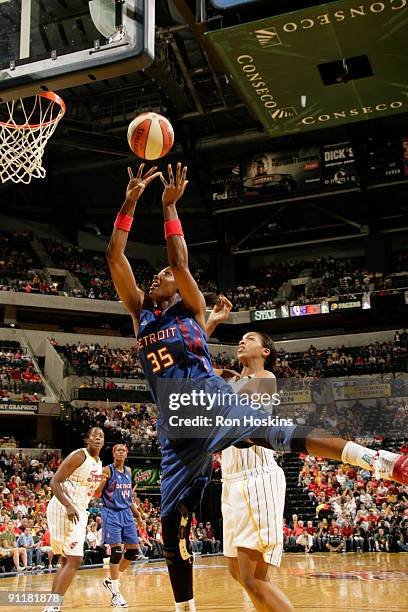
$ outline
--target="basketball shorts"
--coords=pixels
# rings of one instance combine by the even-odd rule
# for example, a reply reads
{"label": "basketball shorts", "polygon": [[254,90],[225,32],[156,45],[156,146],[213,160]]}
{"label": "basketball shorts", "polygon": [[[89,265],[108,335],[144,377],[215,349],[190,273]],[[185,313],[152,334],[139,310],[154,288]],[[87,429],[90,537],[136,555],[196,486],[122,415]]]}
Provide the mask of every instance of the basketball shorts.
{"label": "basketball shorts", "polygon": [[280,565],[283,548],[283,518],[286,484],[284,472],[278,465],[273,467],[257,468],[248,471],[230,475],[223,479],[222,500],[223,530],[223,547],[224,555],[232,558],[237,557],[237,549],[240,547],[261,552],[266,563],[276,566]]}
{"label": "basketball shorts", "polygon": [[[221,401],[222,397],[226,397],[233,392],[232,388],[219,377],[215,376],[207,379],[192,381],[165,379],[159,390],[160,417],[158,423],[158,428],[162,459],[161,502],[162,516],[174,511],[180,503],[191,495],[192,491],[208,481],[211,474],[212,454],[248,439],[254,439],[259,446],[264,440],[268,447],[279,452],[290,452],[301,427],[294,424],[269,425],[269,415],[261,410],[255,412],[251,405],[238,401]],[[212,407],[211,414],[213,418],[209,427],[198,428],[193,427],[181,429],[172,426],[172,418],[175,408],[170,407],[169,398],[177,395],[181,397],[187,390],[190,394],[192,390],[219,398]],[[197,414],[197,408],[192,404],[183,408],[183,417],[192,417]],[[260,418],[253,420],[254,416],[266,418],[259,424]],[[222,417],[220,426],[217,423],[217,416]]]}
{"label": "basketball shorts", "polygon": [[47,512],[47,521],[50,532],[50,541],[52,550],[54,554],[61,555],[65,557],[72,556],[83,556],[85,536],[88,519],[88,514],[86,510],[78,510],[79,516],[79,521],[75,523],[69,520],[67,514],[65,507],[60,503],[56,497],[53,497],[48,505]]}
{"label": "basketball shorts", "polygon": [[139,540],[136,526],[133,514],[129,508],[122,510],[117,510],[106,508],[102,508],[102,515],[103,542],[110,545],[119,544],[138,544]]}

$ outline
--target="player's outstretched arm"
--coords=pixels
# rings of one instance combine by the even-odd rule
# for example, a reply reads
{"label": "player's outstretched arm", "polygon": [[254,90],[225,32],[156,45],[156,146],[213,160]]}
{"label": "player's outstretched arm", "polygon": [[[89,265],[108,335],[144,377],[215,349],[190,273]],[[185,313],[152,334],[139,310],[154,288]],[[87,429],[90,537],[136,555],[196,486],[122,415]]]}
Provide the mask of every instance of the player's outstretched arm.
{"label": "player's outstretched arm", "polygon": [[64,459],[57,471],[52,478],[50,482],[50,486],[55,496],[66,509],[69,520],[75,522],[79,521],[79,515],[77,510],[70,499],[66,495],[62,489],[61,484],[70,477],[73,472],[82,465],[86,458],[84,451],[81,449],[73,452]]}
{"label": "player's outstretched arm", "polygon": [[177,165],[176,177],[174,178],[172,166],[168,164],[168,181],[165,180],[163,176],[160,177],[164,186],[162,201],[166,232],[168,261],[173,273],[176,284],[179,290],[185,306],[192,312],[193,316],[201,328],[205,331],[205,299],[189,269],[188,262],[188,251],[177,213],[176,206],[177,202],[183,194],[188,183],[186,179],[187,173],[187,167],[182,168],[179,162]]}
{"label": "player's outstretched arm", "polygon": [[112,277],[117,293],[131,315],[136,333],[138,326],[138,318],[144,299],[144,293],[138,286],[129,262],[125,254],[126,245],[137,202],[147,185],[158,176],[162,176],[160,172],[156,172],[157,166],[152,167],[143,177],[144,164],[141,164],[135,177],[132,170],[128,167],[129,181],[127,188],[125,201],[117,217],[108,247],[107,258]]}
{"label": "player's outstretched arm", "polygon": [[[233,305],[224,295],[220,295],[209,316],[206,322],[206,335],[208,339],[219,324],[225,321],[228,317]],[[225,368],[214,368],[215,374],[224,378],[227,380],[234,377],[239,377],[239,373],[233,370]]]}
{"label": "player's outstretched arm", "polygon": [[207,320],[206,325],[206,334],[208,339],[212,334],[218,325],[227,320],[233,306],[231,302],[224,296],[220,295]]}

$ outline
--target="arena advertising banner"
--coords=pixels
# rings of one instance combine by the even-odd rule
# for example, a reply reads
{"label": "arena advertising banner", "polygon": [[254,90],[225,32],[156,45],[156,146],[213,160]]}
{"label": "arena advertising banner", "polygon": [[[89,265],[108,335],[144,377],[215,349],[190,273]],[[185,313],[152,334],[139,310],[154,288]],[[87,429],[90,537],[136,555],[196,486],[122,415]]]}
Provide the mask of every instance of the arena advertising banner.
{"label": "arena advertising banner", "polygon": [[[258,118],[270,137],[319,129],[401,113],[408,112],[408,99],[406,95],[406,68],[408,61],[408,49],[405,24],[407,18],[408,4],[405,0],[369,0],[357,2],[353,0],[338,0],[330,3],[313,6],[296,11],[213,31],[206,34],[226,74],[249,108]],[[384,32],[390,32],[390,36],[384,36]]]}
{"label": "arena advertising banner", "polygon": [[310,315],[321,314],[321,304],[308,304],[306,305],[296,305],[290,307],[290,317]]}
{"label": "arena advertising banner", "polygon": [[134,486],[136,486],[136,492],[159,492],[160,488],[161,476],[160,466],[146,465],[144,466],[140,466],[132,467],[132,481]]}
{"label": "arena advertising banner", "polygon": [[38,412],[38,403],[36,402],[31,403],[19,402],[0,402],[0,413],[7,414],[21,414],[36,415]]}
{"label": "arena advertising banner", "polygon": [[281,402],[281,404],[285,405],[290,404],[304,404],[312,402],[312,393],[310,389],[302,389],[300,390],[281,390],[279,394]]}
{"label": "arena advertising banner", "polygon": [[262,310],[255,310],[250,312],[250,318],[252,322],[257,321],[264,321],[277,319],[284,318],[288,318],[288,310],[286,306],[284,307],[281,306],[274,309]]}
{"label": "arena advertising banner", "polygon": [[319,192],[331,189],[351,188],[357,185],[358,181],[353,151],[350,142],[343,142],[294,150],[260,153],[239,163],[224,164],[213,169],[212,188],[212,199],[214,206],[218,207],[268,198],[278,198],[311,192]]}
{"label": "arena advertising banner", "polygon": [[274,194],[279,195],[302,193],[309,191],[324,190],[329,188],[350,187],[357,183],[354,155],[349,142],[329,145],[323,147],[315,146],[305,149],[293,150],[272,153],[259,154],[244,163],[242,170],[243,178],[244,198]]}
{"label": "arena advertising banner", "polygon": [[391,386],[387,383],[382,383],[355,381],[338,381],[332,383],[333,400],[351,400],[377,398],[391,397]]}
{"label": "arena advertising banner", "polygon": [[355,299],[353,300],[342,302],[334,301],[330,303],[330,311],[333,312],[341,310],[343,310],[358,309],[362,307],[362,304],[360,300]]}
{"label": "arena advertising banner", "polygon": [[364,145],[364,151],[362,156],[365,166],[365,173],[367,181],[374,183],[399,180],[408,178],[408,136],[397,136],[393,135],[378,137],[374,134]]}

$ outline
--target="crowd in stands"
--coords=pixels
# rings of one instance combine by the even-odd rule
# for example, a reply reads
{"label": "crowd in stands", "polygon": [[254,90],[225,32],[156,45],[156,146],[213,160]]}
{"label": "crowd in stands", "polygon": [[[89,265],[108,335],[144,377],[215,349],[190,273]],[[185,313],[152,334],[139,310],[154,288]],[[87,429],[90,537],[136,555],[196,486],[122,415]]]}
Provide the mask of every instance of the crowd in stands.
{"label": "crowd in stands", "polygon": [[120,441],[125,442],[132,451],[144,455],[158,455],[159,449],[157,441],[156,425],[158,413],[155,404],[139,404],[133,405],[125,403],[110,407],[105,404],[98,406],[89,406],[87,403],[75,411],[73,417],[73,422],[79,425],[84,432],[91,427],[96,426],[103,428],[105,433],[105,443],[112,445]]}
{"label": "crowd in stands", "polygon": [[[278,379],[303,379],[307,377],[317,379],[321,378],[408,371],[408,333],[405,329],[395,333],[394,340],[370,343],[364,346],[316,348],[312,344],[307,351],[286,353],[283,349],[278,350],[274,372]],[[79,376],[87,376],[109,378],[143,379],[144,375],[136,349],[125,349],[115,348],[105,345],[79,343],[75,345],[59,345],[53,338],[51,341],[57,351],[63,355]],[[224,368],[240,371],[239,360],[223,351],[212,357],[215,368]],[[0,372],[2,367],[1,359],[2,353],[0,348]]]}
{"label": "crowd in stands", "polygon": [[[288,552],[351,552],[408,552],[408,487],[385,481],[374,479],[369,471],[302,454],[303,466],[299,474],[298,488],[313,502],[316,518],[307,520],[295,514],[284,525],[284,549]],[[46,517],[46,507],[53,493],[48,483],[62,461],[58,452],[45,450],[37,456],[30,456],[20,449],[15,452],[0,451],[0,571],[17,571],[53,569],[59,560],[52,555]],[[159,559],[163,557],[163,542],[161,533],[160,506],[148,498],[134,498],[142,517],[138,527],[140,542],[139,559]],[[90,503],[86,540],[84,550],[84,564],[101,563],[111,552],[102,540],[101,500],[94,498]],[[193,552],[197,554],[216,553],[222,551],[222,541],[217,538],[210,522],[201,522],[193,515],[190,537]],[[398,451],[408,454],[408,442],[400,442]]]}
{"label": "crowd in stands", "polygon": [[49,482],[61,463],[61,458],[58,452],[46,450],[35,455],[28,455],[22,448],[12,452],[2,449],[0,453],[0,571],[9,571],[16,569],[19,573],[29,568],[43,569],[46,562],[50,566],[52,557],[49,533],[46,518],[46,512],[47,504],[52,495]]}
{"label": "crowd in stands", "polygon": [[[331,377],[401,371],[406,372],[408,364],[408,332],[404,328],[401,332],[397,331],[393,341],[377,342],[364,346],[342,347],[329,347],[325,349],[318,349],[311,345],[308,351],[287,353],[282,349],[278,351],[274,371],[277,378]],[[215,367],[239,370],[239,363],[237,359],[223,352],[214,356]]]}
{"label": "crowd in stands", "polygon": [[44,393],[44,389],[41,377],[35,369],[30,356],[21,348],[17,342],[9,341],[11,342],[3,342],[0,346],[0,401],[7,401],[12,400],[17,401],[34,402],[38,401],[38,396]]}
{"label": "crowd in stands", "polygon": [[32,232],[14,232],[0,231],[0,290],[42,294],[59,294],[56,286],[48,280],[42,270],[43,267],[36,254],[30,242],[33,238]]}
{"label": "crowd in stands", "polygon": [[136,349],[125,349],[113,348],[107,345],[102,346],[97,343],[91,344],[79,343],[71,345],[59,345],[53,338],[51,341],[55,349],[64,356],[73,368],[78,376],[92,376],[103,377],[137,379],[145,378]]}
{"label": "crowd in stands", "polygon": [[[303,273],[308,280],[303,284],[293,286],[288,297],[291,306],[318,302],[340,296],[347,300],[375,291],[381,295],[406,285],[408,278],[400,275],[396,278],[368,270],[363,257],[330,257],[307,260],[298,259],[264,265],[251,271],[251,275],[245,278],[237,271],[238,279],[235,287],[228,288],[224,293],[233,302],[235,310],[252,308],[269,309],[282,304],[285,300],[277,299],[277,291],[286,280],[298,278]],[[0,288],[22,292],[59,295],[57,285],[49,281],[42,272],[42,266],[30,242],[34,238],[30,232],[0,232]],[[68,270],[80,280],[84,290],[77,288],[72,289],[72,296],[95,299],[118,300],[107,263],[105,252],[93,251],[51,240],[41,240],[43,247],[55,266]],[[156,270],[146,261],[129,258],[140,287],[147,289]],[[217,282],[207,269],[196,267],[193,272],[202,290],[206,292],[218,292]],[[408,270],[408,250],[394,253],[393,270],[400,273]]]}
{"label": "crowd in stands", "polygon": [[[52,553],[46,515],[47,506],[53,492],[48,484],[61,463],[59,451],[46,450],[31,456],[28,451],[21,449],[9,450],[0,450],[0,572],[16,571],[20,574],[28,570],[50,570],[57,566],[59,558]],[[135,496],[134,500],[139,510],[141,517],[138,528],[140,542],[139,559],[163,559],[163,542],[161,533],[160,506],[147,497],[142,499]],[[102,504],[100,499],[94,498],[89,502],[87,531],[84,549],[84,564],[100,563],[110,555],[110,548],[102,542],[102,520],[101,516]],[[197,552],[218,552],[221,543],[212,535],[211,526],[208,522],[202,532],[202,524],[193,519],[193,528],[199,543]],[[97,422],[102,423],[101,412],[96,411]]]}
{"label": "crowd in stands", "polygon": [[[87,250],[77,246],[70,246],[62,243],[49,240],[43,240],[42,243],[48,254],[54,262],[56,266],[68,270],[78,278],[86,292],[77,289],[72,292],[75,297],[86,297],[92,299],[115,300],[119,299],[116,292],[107,263],[105,252]],[[139,285],[144,288],[151,282],[154,272],[152,267],[144,260],[137,260],[133,258],[129,258],[130,262],[138,281]]]}
{"label": "crowd in stands", "polygon": [[[379,295],[385,295],[391,292],[396,288],[408,287],[408,278],[397,278],[378,272],[369,271],[365,265],[363,257],[343,258],[326,257],[328,258],[317,258],[313,261],[297,260],[262,267],[257,271],[253,271],[253,282],[239,283],[236,288],[227,290],[225,294],[233,302],[235,310],[254,308],[261,310],[271,309],[286,302],[277,298],[277,293],[282,284],[290,279],[297,279],[302,274],[305,279],[304,283],[300,283],[291,287],[291,292],[288,298],[290,306],[318,303],[340,296],[343,301],[348,301],[361,298],[362,294],[375,292]],[[408,270],[408,252],[402,251],[395,255],[394,269],[399,272]]]}
{"label": "crowd in stands", "polygon": [[42,240],[45,250],[57,267],[68,270],[76,276],[80,281],[85,289],[85,294],[78,290],[73,294],[77,297],[85,297],[109,300],[117,300],[118,296],[112,282],[110,273],[107,266],[106,257],[103,252],[89,251],[77,246],[69,246],[59,242],[48,240]]}
{"label": "crowd in stands", "polygon": [[[376,480],[369,471],[310,456],[303,455],[304,464],[299,476],[299,487],[313,502],[315,509],[315,520],[302,521],[295,513],[290,522],[284,526],[284,545],[286,551],[325,552],[408,552],[408,487],[388,481]],[[400,442],[398,451],[408,455],[408,442]]]}

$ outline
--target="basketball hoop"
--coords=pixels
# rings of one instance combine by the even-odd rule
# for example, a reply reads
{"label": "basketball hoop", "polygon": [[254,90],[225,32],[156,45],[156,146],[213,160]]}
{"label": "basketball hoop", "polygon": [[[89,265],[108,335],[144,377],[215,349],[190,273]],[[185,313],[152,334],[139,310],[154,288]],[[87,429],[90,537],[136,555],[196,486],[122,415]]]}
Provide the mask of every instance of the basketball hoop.
{"label": "basketball hoop", "polygon": [[57,125],[65,113],[66,107],[62,98],[53,92],[46,92],[35,95],[31,110],[28,106],[27,100],[19,99],[8,102],[0,103],[0,119],[6,118],[6,121],[0,120],[0,179],[3,184],[10,180],[16,183],[22,182],[26,184],[30,183],[32,178],[44,178],[47,172],[42,166],[42,159],[47,142],[55,130]]}

